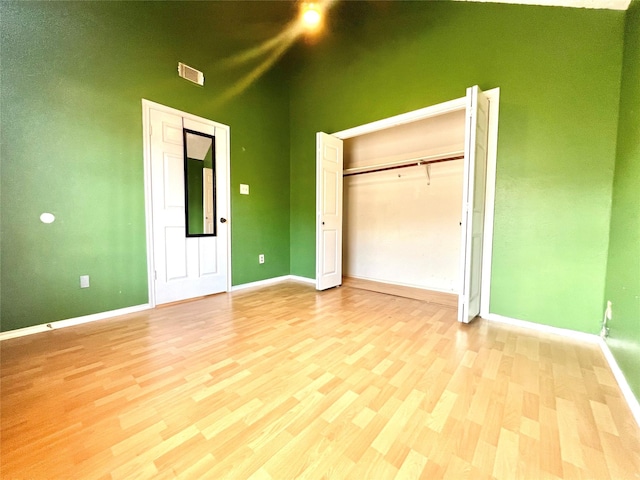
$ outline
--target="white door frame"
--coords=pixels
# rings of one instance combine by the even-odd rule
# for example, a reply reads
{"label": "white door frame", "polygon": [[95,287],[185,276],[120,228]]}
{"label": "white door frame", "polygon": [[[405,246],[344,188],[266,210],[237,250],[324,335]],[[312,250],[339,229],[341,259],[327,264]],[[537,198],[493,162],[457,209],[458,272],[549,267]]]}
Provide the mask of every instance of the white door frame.
{"label": "white door frame", "polygon": [[[489,113],[485,207],[482,264],[482,274],[480,302],[480,317],[486,317],[489,313],[489,306],[491,286],[491,273],[493,242],[493,234],[495,190],[497,151],[499,106],[500,88],[495,88],[483,92],[489,100]],[[397,126],[452,112],[466,109],[467,99],[466,96],[460,98],[427,107],[373,122],[330,134],[343,140]]]}
{"label": "white door frame", "polygon": [[148,287],[149,305],[152,309],[156,306],[155,285],[155,269],[153,231],[153,216],[151,170],[150,116],[150,110],[152,109],[179,116],[226,130],[229,141],[225,159],[226,165],[226,174],[227,196],[226,200],[230,210],[225,217],[229,223],[227,230],[227,269],[226,288],[227,292],[231,290],[231,237],[230,214],[231,210],[230,197],[230,127],[222,124],[144,99],[142,99],[143,148],[144,170],[145,211],[146,223],[146,242],[148,273]]}

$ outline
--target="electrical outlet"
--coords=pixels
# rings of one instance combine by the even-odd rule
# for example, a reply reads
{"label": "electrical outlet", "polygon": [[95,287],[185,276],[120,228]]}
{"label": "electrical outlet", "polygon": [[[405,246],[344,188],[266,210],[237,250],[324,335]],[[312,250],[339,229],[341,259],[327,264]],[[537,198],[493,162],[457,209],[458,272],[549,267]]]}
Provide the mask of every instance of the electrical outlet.
{"label": "electrical outlet", "polygon": [[247,184],[240,184],[240,194],[247,195],[249,195],[249,185]]}
{"label": "electrical outlet", "polygon": [[80,277],[80,288],[89,288],[90,286],[90,280],[89,275],[83,275],[81,276]]}
{"label": "electrical outlet", "polygon": [[265,262],[265,258],[264,254],[260,254],[259,257],[259,262],[260,264],[264,264]]}

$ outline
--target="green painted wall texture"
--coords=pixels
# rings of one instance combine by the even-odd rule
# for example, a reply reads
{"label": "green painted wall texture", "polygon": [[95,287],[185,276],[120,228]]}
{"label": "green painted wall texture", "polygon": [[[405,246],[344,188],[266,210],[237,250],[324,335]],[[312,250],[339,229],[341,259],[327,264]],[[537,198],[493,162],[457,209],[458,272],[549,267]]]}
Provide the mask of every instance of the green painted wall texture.
{"label": "green painted wall texture", "polygon": [[[141,110],[142,97],[231,126],[232,282],[238,284],[289,274],[315,277],[315,131],[332,132],[463,96],[468,85],[501,89],[491,303],[492,313],[589,333],[598,332],[605,296],[615,302],[610,344],[624,371],[638,372],[638,277],[629,265],[638,265],[638,29],[638,3],[626,12],[457,2],[341,2],[331,10],[327,31],[315,42],[298,42],[285,58],[241,95],[222,103],[221,94],[250,70],[250,66],[230,68],[220,61],[274,35],[294,14],[291,2],[5,2],[0,3],[2,62],[0,91],[2,136],[1,309],[3,331],[140,304],[147,302]],[[205,71],[206,83],[203,89],[178,78],[175,71],[178,60]],[[58,221],[46,226],[37,220],[42,211],[55,213]],[[91,274],[91,288],[80,290],[78,276]],[[250,184],[251,196],[239,195],[239,183]],[[264,266],[256,261],[261,252],[267,257]],[[630,381],[638,395],[638,377]]]}
{"label": "green painted wall texture", "polygon": [[[141,103],[142,97],[231,126],[232,238],[233,283],[289,274],[288,88],[286,78],[276,69],[235,99],[221,104],[219,94],[237,81],[250,68],[221,69],[219,61],[275,34],[289,14],[289,6],[278,3],[197,2],[2,2],[0,6],[1,32],[2,216],[1,327],[3,331],[146,303],[147,295]],[[206,81],[203,89],[178,77],[176,71],[178,60],[205,71]],[[238,198],[238,183],[251,183],[251,197]],[[41,212],[53,212],[58,219],[49,226],[39,222]],[[91,276],[91,288],[79,289],[80,274]],[[268,262],[258,266],[258,253],[265,253]]]}
{"label": "green painted wall texture", "polygon": [[640,399],[640,1],[634,0],[627,14],[625,32],[625,39],[617,151],[613,191],[610,238],[605,299],[612,301],[612,318],[608,343],[616,359],[636,397]]}
{"label": "green painted wall texture", "polygon": [[328,22],[334,30],[315,46],[297,48],[296,55],[301,66],[291,82],[291,273],[314,278],[314,144],[316,131],[332,132],[464,96],[466,87],[477,84],[484,89],[501,87],[492,277],[491,312],[518,319],[591,333],[598,332],[604,291],[613,172],[615,159],[624,12],[457,2],[357,2],[339,4]]}

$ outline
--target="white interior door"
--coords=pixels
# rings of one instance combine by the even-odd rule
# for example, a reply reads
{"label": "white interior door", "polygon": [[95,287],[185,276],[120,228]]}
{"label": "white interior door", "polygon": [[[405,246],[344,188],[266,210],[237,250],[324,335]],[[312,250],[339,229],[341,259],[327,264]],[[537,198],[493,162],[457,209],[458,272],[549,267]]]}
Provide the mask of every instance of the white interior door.
{"label": "white interior door", "polygon": [[463,186],[461,249],[461,287],[459,297],[458,318],[460,322],[468,323],[479,314],[482,270],[484,214],[486,183],[489,103],[487,98],[477,85],[467,89],[466,125],[465,130],[465,156]]}
{"label": "white interior door", "polygon": [[343,143],[341,139],[324,133],[317,133],[316,182],[316,289],[323,290],[337,286],[342,284],[342,219],[343,209],[342,205],[343,195]]}
{"label": "white interior door", "polygon": [[[149,127],[152,232],[155,304],[161,304],[226,291],[228,287],[228,274],[229,254],[227,217],[228,213],[228,127],[222,128],[207,120],[200,121],[161,109],[149,108]],[[186,221],[185,216],[183,128],[215,136],[216,198],[217,234],[212,236],[186,237]]]}

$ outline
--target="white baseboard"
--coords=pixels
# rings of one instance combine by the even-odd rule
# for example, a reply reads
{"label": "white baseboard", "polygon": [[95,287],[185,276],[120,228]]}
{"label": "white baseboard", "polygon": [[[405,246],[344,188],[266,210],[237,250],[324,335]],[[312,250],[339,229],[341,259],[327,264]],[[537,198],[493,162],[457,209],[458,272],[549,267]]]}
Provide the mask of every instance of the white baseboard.
{"label": "white baseboard", "polygon": [[[128,314],[137,312],[152,308],[151,304],[145,304],[104,312],[43,324],[23,328],[4,332],[0,332],[0,341],[48,331],[54,329],[62,328]],[[292,275],[283,276],[240,285],[234,286],[231,291],[241,290],[247,288],[263,286],[290,280],[315,285],[315,279]]]}
{"label": "white baseboard", "polygon": [[272,278],[243,284],[233,286],[231,292],[245,289],[270,285],[290,280],[315,285],[315,279],[311,279],[294,275],[286,275]]}
{"label": "white baseboard", "polygon": [[562,328],[521,320],[490,313],[481,317],[487,320],[535,330],[542,332],[571,338],[575,340],[591,343],[599,343],[600,337],[594,334],[590,334]]}
{"label": "white baseboard", "polygon": [[0,341],[6,340],[23,336],[76,325],[138,312],[151,308],[149,304],[143,304],[141,305],[133,306],[115,310],[104,312],[68,319],[23,328],[4,332],[0,332]]}
{"label": "white baseboard", "polygon": [[50,330],[45,324],[43,324],[8,331],[0,332],[0,341],[6,340],[23,336],[39,333]]}
{"label": "white baseboard", "polygon": [[605,341],[598,335],[585,333],[516,319],[495,314],[489,314],[482,317],[487,320],[521,327],[570,338],[587,343],[595,343],[599,346],[612,372],[638,426],[640,426],[640,404],[638,400],[635,396],[616,360]]}
{"label": "white baseboard", "polygon": [[598,337],[598,342],[605,357],[620,388],[639,427],[640,427],[640,404],[633,392],[608,345],[604,339]]}
{"label": "white baseboard", "polygon": [[382,280],[374,278],[361,276],[357,276],[344,274],[344,277],[348,277],[360,280],[363,280],[395,286],[412,288],[422,290],[426,290],[434,292],[456,295],[459,295],[459,292],[454,289],[449,289],[437,287],[418,285],[415,284],[398,282],[394,281]]}
{"label": "white baseboard", "polygon": [[316,286],[316,280],[314,279],[309,278],[295,275],[289,275],[287,279],[295,281],[312,285]]}

